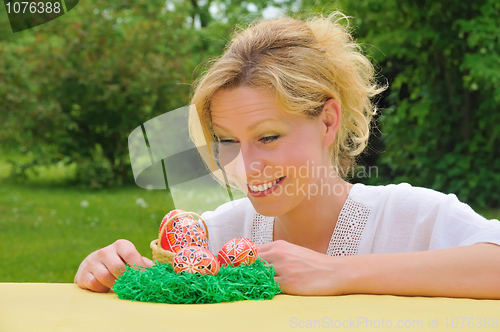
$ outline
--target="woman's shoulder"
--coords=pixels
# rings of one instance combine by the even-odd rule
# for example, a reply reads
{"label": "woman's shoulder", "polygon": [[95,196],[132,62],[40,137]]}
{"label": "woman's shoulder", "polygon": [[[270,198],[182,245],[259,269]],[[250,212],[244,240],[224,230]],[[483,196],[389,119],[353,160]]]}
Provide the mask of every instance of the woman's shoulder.
{"label": "woman's shoulder", "polygon": [[427,205],[429,204],[434,205],[448,201],[458,201],[456,195],[452,194],[447,194],[428,188],[412,186],[408,183],[391,184],[374,186],[358,183],[354,185],[349,193],[349,198],[359,203],[369,207],[376,207],[389,202],[394,202],[398,204]]}
{"label": "woman's shoulder", "polygon": [[375,253],[408,252],[447,248],[485,242],[500,244],[500,223],[494,219],[488,220],[476,212],[467,204],[460,201],[455,194],[446,194],[432,189],[420,187],[414,187],[407,183],[402,183],[397,185],[375,186],[369,186],[358,184],[353,187],[349,195],[352,199],[370,208],[370,220],[364,232],[364,239],[358,252],[363,253]]}
{"label": "woman's shoulder", "polygon": [[478,222],[486,221],[486,219],[477,213],[466,203],[460,201],[456,195],[452,193],[446,194],[432,189],[421,187],[414,187],[407,183],[401,183],[379,186],[372,186],[360,184],[355,185],[351,190],[349,197],[353,200],[371,209],[374,215],[385,220],[394,220],[398,221],[402,220],[418,222],[425,220],[434,222],[442,220],[446,221],[453,220],[460,220],[464,223],[477,225]]}

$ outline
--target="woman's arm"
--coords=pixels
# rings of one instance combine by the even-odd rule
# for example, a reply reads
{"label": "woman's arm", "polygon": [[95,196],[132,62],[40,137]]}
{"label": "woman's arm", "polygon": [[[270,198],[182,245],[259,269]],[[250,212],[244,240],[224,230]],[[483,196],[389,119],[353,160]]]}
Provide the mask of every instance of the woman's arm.
{"label": "woman's arm", "polygon": [[406,295],[413,296],[451,297],[485,299],[500,299],[500,246],[488,243],[481,243],[468,246],[419,252],[386,254],[374,254],[345,257],[342,263],[348,273],[348,284],[345,290],[350,293]]}
{"label": "woman's arm", "polygon": [[276,270],[276,279],[285,293],[301,295],[317,295],[372,294],[444,297],[457,297],[482,299],[500,299],[500,246],[488,243],[477,244],[468,246],[419,252],[386,254],[373,254],[337,257],[329,256],[282,241],[257,246],[259,255],[274,266]]}

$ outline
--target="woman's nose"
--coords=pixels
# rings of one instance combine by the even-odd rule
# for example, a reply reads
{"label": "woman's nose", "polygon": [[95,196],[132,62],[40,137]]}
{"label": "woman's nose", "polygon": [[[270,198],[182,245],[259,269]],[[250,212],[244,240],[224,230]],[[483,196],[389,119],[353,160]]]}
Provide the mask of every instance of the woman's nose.
{"label": "woman's nose", "polygon": [[237,160],[237,164],[236,168],[238,175],[247,181],[250,179],[258,179],[262,177],[261,174],[264,168],[264,163],[261,159],[251,158],[248,156],[246,156],[241,152]]}
{"label": "woman's nose", "polygon": [[229,173],[231,171],[239,178],[247,183],[250,178],[256,179],[261,178],[261,174],[265,166],[264,161],[258,157],[251,148],[242,147],[239,151],[237,156],[231,163],[227,165],[226,171]]}

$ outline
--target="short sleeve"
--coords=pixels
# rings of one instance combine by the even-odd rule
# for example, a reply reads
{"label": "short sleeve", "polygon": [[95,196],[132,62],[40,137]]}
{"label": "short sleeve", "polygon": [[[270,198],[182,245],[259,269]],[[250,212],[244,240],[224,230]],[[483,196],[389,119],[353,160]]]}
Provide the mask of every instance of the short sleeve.
{"label": "short sleeve", "polygon": [[444,247],[465,246],[480,243],[491,243],[500,245],[500,221],[493,219],[489,220],[478,214],[468,205],[459,201],[455,195],[446,195],[446,199],[442,202],[443,210],[442,216],[436,219],[431,247]]}
{"label": "short sleeve", "polygon": [[417,187],[404,183],[397,185],[380,186],[366,189],[362,195],[358,194],[356,198],[371,208],[369,220],[361,237],[359,253],[387,253],[410,252],[442,249],[470,245],[478,243],[492,243],[500,245],[500,222],[495,219],[488,220],[477,213],[468,205],[462,202],[453,194],[446,194],[425,188]]}

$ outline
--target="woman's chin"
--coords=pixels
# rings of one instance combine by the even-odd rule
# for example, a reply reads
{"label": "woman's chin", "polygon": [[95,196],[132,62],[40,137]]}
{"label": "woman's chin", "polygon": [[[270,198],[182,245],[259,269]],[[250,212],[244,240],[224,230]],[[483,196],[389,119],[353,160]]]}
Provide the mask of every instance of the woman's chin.
{"label": "woman's chin", "polygon": [[282,215],[287,212],[287,208],[281,204],[277,202],[265,202],[261,200],[256,199],[250,195],[248,195],[251,202],[253,206],[257,213],[266,217],[274,217]]}

